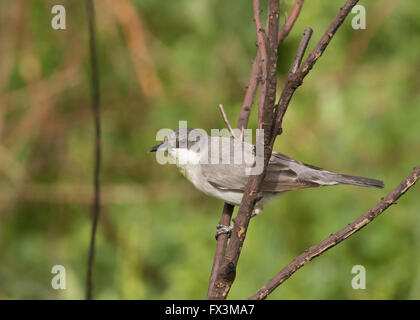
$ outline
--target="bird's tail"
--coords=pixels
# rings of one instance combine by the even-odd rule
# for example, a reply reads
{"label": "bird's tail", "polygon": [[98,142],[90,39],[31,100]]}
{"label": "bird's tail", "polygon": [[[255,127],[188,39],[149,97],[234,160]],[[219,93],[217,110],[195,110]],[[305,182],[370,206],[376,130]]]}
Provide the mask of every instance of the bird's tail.
{"label": "bird's tail", "polygon": [[329,172],[329,175],[328,175],[331,180],[331,182],[335,182],[337,184],[343,184],[359,186],[368,187],[383,188],[384,186],[384,182],[380,180],[369,178],[348,175]]}

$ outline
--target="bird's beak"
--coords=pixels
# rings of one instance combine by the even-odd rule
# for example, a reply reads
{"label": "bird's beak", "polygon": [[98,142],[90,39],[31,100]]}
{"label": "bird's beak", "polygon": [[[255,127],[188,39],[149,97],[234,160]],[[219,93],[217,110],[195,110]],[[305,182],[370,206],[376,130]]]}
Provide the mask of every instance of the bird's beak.
{"label": "bird's beak", "polygon": [[155,146],[150,149],[149,152],[156,152],[162,144],[163,143],[160,144]]}

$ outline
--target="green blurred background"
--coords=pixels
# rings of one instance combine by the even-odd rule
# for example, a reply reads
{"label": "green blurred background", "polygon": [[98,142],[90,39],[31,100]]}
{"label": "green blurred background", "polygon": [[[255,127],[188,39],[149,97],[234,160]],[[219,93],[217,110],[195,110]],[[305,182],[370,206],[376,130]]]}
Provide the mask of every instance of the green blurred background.
{"label": "green blurred background", "polygon": [[[161,166],[147,150],[154,145],[156,132],[162,128],[177,128],[179,120],[187,120],[190,127],[209,129],[225,127],[217,107],[222,102],[232,123],[236,123],[256,49],[251,1],[193,0],[160,1],[152,0],[100,0],[96,4],[103,124],[102,213],[97,238],[94,297],[100,299],[200,299],[205,297],[215,248],[214,233],[224,203],[200,193],[171,166]],[[87,255],[89,241],[93,162],[93,129],[90,105],[88,40],[84,1],[0,0],[0,299],[84,299]],[[245,299],[301,252],[354,220],[395,187],[420,161],[420,76],[420,13],[417,1],[365,0],[360,2],[367,9],[367,30],[352,30],[350,15],[293,99],[284,122],[284,134],[277,139],[275,150],[309,163],[334,171],[383,179],[386,186],[384,190],[339,186],[289,192],[251,222],[230,298]],[[362,231],[308,264],[271,295],[272,299],[420,299],[420,186],[416,186],[394,206]],[[306,0],[300,18],[289,36],[279,49],[279,84],[281,88],[304,28],[310,25],[314,31],[309,51],[320,38],[344,1]],[[51,7],[63,3],[67,11],[67,30],[52,30],[51,25]],[[64,265],[67,272],[67,290],[52,290],[52,265]],[[367,272],[367,290],[352,290],[353,265],[363,265]],[[294,3],[282,0],[282,23]],[[256,128],[255,109],[249,127]]]}

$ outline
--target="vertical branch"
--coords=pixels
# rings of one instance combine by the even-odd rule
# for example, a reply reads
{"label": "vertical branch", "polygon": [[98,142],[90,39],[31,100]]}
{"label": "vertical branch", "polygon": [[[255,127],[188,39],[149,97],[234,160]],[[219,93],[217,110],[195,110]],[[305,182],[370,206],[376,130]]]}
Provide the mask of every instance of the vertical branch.
{"label": "vertical branch", "polygon": [[[216,280],[216,276],[219,270],[219,268],[225,252],[229,236],[226,232],[217,236],[217,241],[216,250],[214,258],[210,277],[208,290],[206,299],[209,299],[213,295],[214,285]],[[233,212],[234,206],[225,202],[221,218],[219,222],[219,226],[230,226],[231,219]]]}
{"label": "vertical branch", "polygon": [[[252,69],[249,82],[247,88],[239,116],[237,127],[242,130],[247,128],[248,122],[250,114],[255,97],[258,86],[261,80],[261,57],[259,49],[255,58],[252,65]],[[288,18],[278,34],[278,44],[280,45],[288,35],[293,27],[301,11],[304,1],[305,0],[296,0],[294,5]],[[268,25],[268,20],[265,24]]]}
{"label": "vertical branch", "polygon": [[[267,84],[268,72],[267,68],[268,64],[268,58],[267,37],[261,23],[261,16],[260,1],[253,1],[254,22],[255,24],[257,39],[258,52],[260,56],[261,70],[261,79],[262,85],[260,90],[260,94],[258,106],[258,128],[262,129],[261,128],[262,116],[267,90]],[[269,21],[270,12],[268,12],[267,24]]]}
{"label": "vertical branch", "polygon": [[[238,119],[237,126],[241,131],[247,128],[250,114],[258,86],[261,80],[261,54],[259,49],[258,51],[252,65],[252,69],[249,82]],[[219,267],[226,250],[228,239],[228,235],[222,234],[218,236],[217,241],[216,252],[214,258],[207,295],[207,299],[216,297],[215,287],[216,275],[219,271]],[[278,34],[278,45],[286,38],[298,17],[302,8],[304,0],[296,0],[289,17]],[[229,226],[230,224],[234,208],[232,205],[225,203],[219,225],[225,226]],[[267,27],[269,23],[269,15],[266,22]]]}
{"label": "vertical branch", "polygon": [[[260,0],[253,0],[254,16],[258,41],[262,64],[262,85],[259,102],[259,108],[261,112],[259,119],[259,128],[264,129],[264,142],[269,140],[271,134],[272,121],[271,121],[274,108],[276,93],[276,73],[279,17],[279,0],[269,0],[268,22],[267,35],[262,28],[260,17]],[[234,220],[234,224],[230,240],[216,276],[216,280],[209,299],[225,299],[228,294],[236,275],[236,267],[243,245],[252,211],[258,198],[259,189],[265,175],[266,166],[270,157],[268,155],[270,145],[264,144],[264,169],[261,175],[251,176],[248,181],[238,213]]]}
{"label": "vertical branch", "polygon": [[[262,61],[262,85],[259,102],[259,128],[264,130],[264,169],[260,175],[250,177],[246,186],[238,213],[234,220],[234,224],[230,241],[223,260],[219,268],[214,286],[214,293],[209,299],[226,299],[236,275],[236,268],[246,235],[252,211],[259,198],[260,185],[264,179],[267,167],[272,151],[276,136],[281,133],[281,123],[291,99],[296,89],[301,85],[304,78],[309,72],[318,59],[323,53],[337,30],[358,0],[347,0],[324,34],[320,41],[302,64],[301,63],[313,29],[306,29],[282,92],[280,99],[276,107],[274,107],[276,94],[276,72],[278,28],[278,1],[270,0],[268,16],[268,32],[265,40],[265,34],[261,28],[261,23],[259,17],[259,0],[254,0],[254,13],[260,53]],[[269,62],[263,62],[266,57]]]}
{"label": "vertical branch", "polygon": [[95,16],[93,0],[86,0],[86,7],[89,31],[89,44],[90,52],[91,74],[91,104],[93,116],[95,132],[94,141],[94,175],[93,179],[94,189],[94,193],[92,207],[92,223],[90,243],[88,258],[87,273],[86,296],[87,299],[93,299],[93,270],[95,250],[95,241],[97,228],[100,212],[100,175],[101,153],[101,134],[100,111],[100,90],[99,75],[96,44],[95,25]]}

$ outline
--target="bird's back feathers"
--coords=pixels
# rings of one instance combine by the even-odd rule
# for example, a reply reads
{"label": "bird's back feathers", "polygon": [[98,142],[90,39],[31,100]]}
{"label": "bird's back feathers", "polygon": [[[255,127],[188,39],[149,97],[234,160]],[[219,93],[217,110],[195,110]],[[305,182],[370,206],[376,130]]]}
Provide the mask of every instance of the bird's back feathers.
{"label": "bird's back feathers", "polygon": [[[267,170],[266,175],[261,187],[261,191],[266,192],[279,192],[298,189],[331,185],[342,184],[369,187],[383,188],[384,184],[379,180],[330,172],[317,167],[300,162],[294,159],[279,153],[273,151]],[[201,164],[201,169],[202,173],[209,183],[220,190],[237,191],[244,191],[246,185],[249,177],[245,172],[246,168],[243,164],[233,164]],[[245,152],[253,152],[253,145],[245,143]],[[220,138],[224,140],[229,138]]]}

